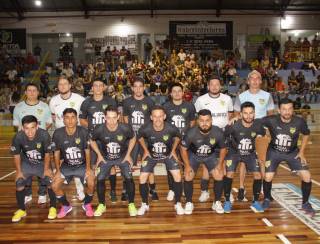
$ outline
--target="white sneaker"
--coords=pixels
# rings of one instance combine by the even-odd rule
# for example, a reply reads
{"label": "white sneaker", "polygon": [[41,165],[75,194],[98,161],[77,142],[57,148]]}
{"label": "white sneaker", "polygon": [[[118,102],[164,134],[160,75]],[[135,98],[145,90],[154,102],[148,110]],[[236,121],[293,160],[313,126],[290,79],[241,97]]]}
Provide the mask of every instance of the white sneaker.
{"label": "white sneaker", "polygon": [[142,203],[141,207],[139,208],[137,213],[140,217],[141,216],[145,214],[145,212],[149,211],[149,205],[145,204],[147,203]]}
{"label": "white sneaker", "polygon": [[176,211],[176,214],[179,215],[184,215],[184,209],[181,204],[180,202],[177,202],[174,207]]}
{"label": "white sneaker", "polygon": [[208,191],[201,191],[201,196],[200,194],[199,201],[202,202],[206,202],[210,197],[210,195]]}
{"label": "white sneaker", "polygon": [[216,213],[221,214],[225,213],[224,212],[224,210],[221,202],[219,201],[215,201],[217,202],[214,202],[212,206],[212,210],[216,211]]}
{"label": "white sneaker", "polygon": [[167,201],[173,201],[174,199],[174,195],[175,197],[174,191],[170,190],[169,191],[167,195]]}
{"label": "white sneaker", "polygon": [[77,197],[79,201],[83,201],[85,197],[83,184],[81,182],[80,178],[76,177],[75,176],[74,180],[77,191]]}
{"label": "white sneaker", "polygon": [[184,214],[185,213],[187,215],[191,215],[193,211],[194,207],[193,203],[191,202],[187,202],[185,206]]}
{"label": "white sneaker", "polygon": [[38,204],[45,204],[47,202],[47,198],[46,195],[39,195],[38,200]]}
{"label": "white sneaker", "polygon": [[32,201],[32,195],[27,195],[26,197],[25,195],[24,203],[27,204],[27,203]]}
{"label": "white sneaker", "polygon": [[230,201],[232,204],[235,200],[234,197],[232,193],[230,193]]}

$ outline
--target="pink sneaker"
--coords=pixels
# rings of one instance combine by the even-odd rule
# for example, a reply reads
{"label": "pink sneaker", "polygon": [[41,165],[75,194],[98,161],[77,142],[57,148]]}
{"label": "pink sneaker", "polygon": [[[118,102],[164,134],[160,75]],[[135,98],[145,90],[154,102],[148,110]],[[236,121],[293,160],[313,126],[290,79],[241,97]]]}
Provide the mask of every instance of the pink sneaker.
{"label": "pink sneaker", "polygon": [[94,215],[94,213],[91,203],[89,203],[85,205],[83,203],[82,207],[85,212],[86,212],[86,216],[89,217],[93,217]]}
{"label": "pink sneaker", "polygon": [[59,212],[57,216],[59,218],[64,218],[68,213],[72,211],[72,206],[70,205],[68,206],[63,206],[61,207]]}

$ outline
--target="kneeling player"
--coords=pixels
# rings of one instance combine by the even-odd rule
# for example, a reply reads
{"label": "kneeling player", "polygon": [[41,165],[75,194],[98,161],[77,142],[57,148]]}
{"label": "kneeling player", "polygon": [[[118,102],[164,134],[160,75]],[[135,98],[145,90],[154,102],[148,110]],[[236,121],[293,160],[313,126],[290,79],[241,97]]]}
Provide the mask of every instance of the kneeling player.
{"label": "kneeling player", "polygon": [[166,122],[165,123],[166,115],[164,109],[160,106],[156,106],[152,109],[151,116],[152,123],[145,125],[139,129],[138,135],[139,141],[144,151],[140,173],[140,192],[142,200],[142,205],[138,211],[138,215],[143,215],[149,210],[148,199],[148,185],[146,182],[150,174],[153,172],[154,168],[158,162],[162,162],[166,164],[166,168],[172,175],[174,180],[173,185],[173,189],[175,197],[175,210],[178,215],[183,215],[184,211],[180,202],[182,189],[180,168],[178,162],[178,158],[176,154],[176,150],[179,143],[181,135],[176,127]]}
{"label": "kneeling player", "polygon": [[56,200],[55,195],[50,186],[50,182],[53,175],[50,164],[51,140],[50,136],[47,131],[38,127],[38,122],[36,116],[29,115],[22,118],[22,130],[17,133],[13,139],[11,151],[14,156],[14,160],[16,168],[16,198],[19,209],[14,214],[12,218],[12,222],[19,222],[22,218],[26,216],[25,204],[24,200],[25,196],[25,188],[28,177],[37,176],[41,178],[41,184],[47,186],[50,199],[50,206],[48,218],[51,219],[56,219]]}
{"label": "kneeling player", "polygon": [[[108,106],[105,112],[105,124],[98,125],[93,132],[91,146],[98,156],[96,167],[97,181],[97,191],[99,204],[93,216],[101,216],[106,211],[105,200],[105,179],[109,177],[111,169],[115,166],[119,167],[124,178],[125,178],[126,190],[129,200],[128,210],[130,216],[137,216],[137,211],[134,204],[135,188],[131,170],[131,166],[133,163],[130,155],[136,141],[134,133],[130,126],[125,124],[119,123],[119,115],[116,107]],[[98,147],[96,141],[100,142],[101,148],[101,153]]]}
{"label": "kneeling player", "polygon": [[241,105],[241,120],[239,120],[232,125],[225,128],[225,136],[230,142],[230,146],[229,151],[226,157],[226,169],[227,173],[224,179],[224,195],[225,193],[224,213],[230,213],[232,206],[230,200],[230,196],[234,174],[239,163],[244,163],[248,172],[252,172],[254,177],[253,186],[253,201],[251,207],[255,212],[263,212],[263,208],[258,201],[262,183],[262,179],[261,172],[257,157],[255,150],[255,141],[256,137],[265,135],[265,131],[260,120],[254,120],[255,114],[255,108],[253,103],[249,102],[246,102]]}
{"label": "kneeling player", "polygon": [[[184,188],[186,199],[185,214],[192,214],[193,208],[192,198],[193,194],[193,180],[201,163],[204,163],[207,169],[212,175],[214,179],[214,184],[215,202],[213,202],[212,209],[218,213],[223,215],[224,211],[221,202],[221,197],[223,189],[224,157],[225,158],[227,151],[225,143],[225,139],[222,130],[218,127],[212,125],[212,119],[211,112],[206,109],[198,111],[198,126],[191,128],[186,134],[182,142],[181,151],[181,155],[185,165],[185,175]],[[217,158],[215,153],[217,149],[221,149],[219,155],[219,159]]]}
{"label": "kneeling player", "polygon": [[[72,108],[66,108],[63,113],[63,119],[65,126],[56,130],[53,135],[54,158],[56,171],[52,185],[52,187],[59,201],[61,202],[62,206],[58,214],[58,218],[64,218],[72,209],[72,207],[68,201],[62,187],[64,182],[68,183],[75,177],[79,177],[83,185],[86,181],[87,187],[87,194],[85,194],[84,202],[82,206],[88,217],[93,217],[93,212],[91,204],[94,191],[94,175],[91,169],[90,164],[89,135],[87,129],[77,125],[77,112]],[[60,161],[60,154],[62,159]]]}
{"label": "kneeling player", "polygon": [[[271,136],[271,141],[267,153],[265,165],[265,176],[263,184],[264,196],[263,208],[265,209],[269,208],[271,196],[272,180],[280,162],[286,161],[292,171],[297,171],[301,179],[302,203],[302,209],[309,214],[314,215],[315,211],[312,207],[308,200],[311,192],[312,183],[310,171],[308,169],[308,165],[304,153],[306,147],[308,143],[308,138],[310,134],[310,131],[305,120],[294,115],[293,102],[289,99],[283,99],[279,101],[279,115],[270,116],[263,119],[263,125],[269,129]],[[300,133],[302,136],[302,143],[300,149],[297,146]]]}

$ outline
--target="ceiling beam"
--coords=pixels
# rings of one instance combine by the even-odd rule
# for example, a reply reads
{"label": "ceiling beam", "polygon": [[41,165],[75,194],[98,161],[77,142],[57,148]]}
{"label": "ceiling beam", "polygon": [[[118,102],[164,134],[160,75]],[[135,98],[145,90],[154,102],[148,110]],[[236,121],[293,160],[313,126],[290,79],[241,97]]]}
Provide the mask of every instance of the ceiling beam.
{"label": "ceiling beam", "polygon": [[87,19],[89,18],[89,8],[86,0],[81,0],[82,8],[82,9],[84,12],[84,18]]}
{"label": "ceiling beam", "polygon": [[14,0],[10,1],[12,4],[18,16],[17,17],[19,21],[23,20],[24,19],[23,10],[18,0]]}
{"label": "ceiling beam", "polygon": [[221,14],[222,0],[218,0],[216,10],[216,17],[220,17]]}

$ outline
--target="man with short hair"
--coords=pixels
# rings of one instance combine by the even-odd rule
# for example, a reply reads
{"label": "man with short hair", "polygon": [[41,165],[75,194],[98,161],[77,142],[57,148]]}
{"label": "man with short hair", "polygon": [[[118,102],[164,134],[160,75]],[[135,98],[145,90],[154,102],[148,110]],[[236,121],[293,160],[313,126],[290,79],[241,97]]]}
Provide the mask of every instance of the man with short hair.
{"label": "man with short hair", "polygon": [[46,130],[39,128],[38,121],[36,117],[32,115],[28,115],[23,117],[21,122],[22,128],[15,136],[12,141],[11,151],[14,156],[14,160],[16,169],[16,194],[17,204],[19,208],[14,214],[12,218],[12,222],[19,222],[22,218],[26,216],[25,201],[25,197],[26,191],[25,187],[27,184],[27,179],[33,176],[39,177],[42,185],[48,187],[48,191],[50,200],[50,207],[48,217],[48,219],[56,219],[56,200],[54,192],[51,188],[50,183],[53,175],[50,163],[51,144],[51,140],[50,136]]}
{"label": "man with short hair", "polygon": [[94,215],[91,203],[94,191],[94,175],[91,169],[90,164],[89,135],[88,131],[83,127],[76,125],[78,124],[77,111],[72,108],[66,108],[63,112],[63,119],[65,126],[55,130],[53,137],[54,160],[56,169],[55,175],[52,183],[52,187],[56,195],[58,200],[62,205],[57,216],[59,218],[64,218],[72,209],[72,207],[68,201],[62,187],[65,181],[68,185],[76,176],[81,180],[82,184],[86,183],[88,188],[84,198],[82,207],[86,213],[86,216],[91,217]]}

